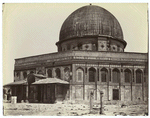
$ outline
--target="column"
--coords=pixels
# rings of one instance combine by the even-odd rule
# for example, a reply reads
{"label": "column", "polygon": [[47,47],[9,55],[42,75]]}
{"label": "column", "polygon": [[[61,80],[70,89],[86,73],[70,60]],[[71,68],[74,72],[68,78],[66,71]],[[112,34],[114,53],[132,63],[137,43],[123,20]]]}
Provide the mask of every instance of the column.
{"label": "column", "polygon": [[96,75],[95,80],[95,87],[96,91],[95,100],[97,100],[97,75],[98,69],[96,69],[95,77]]}
{"label": "column", "polygon": [[85,100],[85,69],[84,67],[83,78],[83,100]]}
{"label": "column", "polygon": [[55,68],[53,68],[52,71],[52,77],[55,78],[56,77]]}
{"label": "column", "polygon": [[57,102],[57,85],[55,83],[53,87],[54,87],[54,94],[51,94],[55,96],[53,96],[56,100]]}
{"label": "column", "polygon": [[142,99],[144,102],[144,72],[142,68]]}
{"label": "column", "polygon": [[[113,95],[112,97],[113,94],[112,91],[112,87],[113,86],[109,86],[109,100],[112,100]],[[112,75],[113,76],[112,72],[113,68],[110,68],[110,72],[109,85],[110,85],[110,84],[113,80],[111,79],[113,79]]]}
{"label": "column", "polygon": [[70,100],[72,100],[72,82],[73,82],[75,77],[74,77],[76,72],[75,69],[75,65],[73,64],[72,63],[71,68],[72,76],[70,82],[70,92],[69,90],[70,94]]}
{"label": "column", "polygon": [[123,69],[121,68],[122,69],[118,69],[120,70],[120,74],[119,85],[119,100],[121,100],[121,79],[123,75]]}
{"label": "column", "polygon": [[121,72],[122,70],[121,75],[120,88],[121,88],[120,93],[121,99],[119,100],[124,101],[124,90],[125,92],[124,83],[125,78],[124,75],[124,69],[122,67]]}
{"label": "column", "polygon": [[107,82],[107,99],[109,102],[109,82],[111,78],[111,68],[108,69]]}
{"label": "column", "polygon": [[26,87],[26,98],[28,101],[28,84]]}
{"label": "column", "polygon": [[135,70],[132,70],[131,73],[131,78],[130,82],[131,88],[131,102],[133,100],[132,93],[132,87],[133,79],[134,75],[133,77],[134,72],[133,71]]}
{"label": "column", "polygon": [[20,71],[20,78],[18,79],[23,80],[24,79],[23,72],[24,71]]}
{"label": "column", "polygon": [[87,67],[87,63],[85,66],[85,72],[84,81],[85,91],[84,100],[87,99],[85,100],[89,99],[87,97],[88,91],[86,83],[87,83],[87,69],[88,71]]}
{"label": "column", "polygon": [[60,77],[61,75],[60,79],[63,80],[64,80],[64,68],[62,67],[58,68],[60,69]]}

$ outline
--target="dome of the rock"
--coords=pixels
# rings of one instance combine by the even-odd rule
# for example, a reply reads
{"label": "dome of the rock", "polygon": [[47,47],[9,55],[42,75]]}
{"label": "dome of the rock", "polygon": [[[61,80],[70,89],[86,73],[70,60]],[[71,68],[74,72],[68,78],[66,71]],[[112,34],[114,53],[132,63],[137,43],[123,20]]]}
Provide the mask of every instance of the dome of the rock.
{"label": "dome of the rock", "polygon": [[60,31],[60,35],[59,39],[60,41],[65,40],[71,38],[77,37],[92,36],[110,36],[114,38],[116,38],[120,40],[123,40],[123,33],[120,25],[118,21],[110,12],[103,8],[98,6],[93,5],[90,5],[79,8],[70,15],[67,18],[64,22],[62,26]]}

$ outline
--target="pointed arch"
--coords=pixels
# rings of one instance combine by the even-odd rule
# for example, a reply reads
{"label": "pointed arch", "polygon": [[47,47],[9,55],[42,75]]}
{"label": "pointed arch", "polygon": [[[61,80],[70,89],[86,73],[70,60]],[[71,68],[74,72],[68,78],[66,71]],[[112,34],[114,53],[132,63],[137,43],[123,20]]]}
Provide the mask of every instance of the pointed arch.
{"label": "pointed arch", "polygon": [[83,82],[83,79],[84,69],[80,67],[76,69],[76,75],[77,79],[75,79],[79,82]]}
{"label": "pointed arch", "polygon": [[112,75],[113,73],[113,83],[119,83],[120,79],[120,72],[117,68],[113,69],[112,73],[113,71]]}
{"label": "pointed arch", "polygon": [[64,70],[64,80],[69,81],[70,75],[70,70],[67,66]]}
{"label": "pointed arch", "polygon": [[48,69],[47,72],[48,77],[52,78],[52,69]]}
{"label": "pointed arch", "polygon": [[67,66],[64,70],[64,72],[69,71],[69,68]]}
{"label": "pointed arch", "polygon": [[96,74],[96,69],[92,67],[90,68],[89,69],[89,82],[95,82]]}
{"label": "pointed arch", "polygon": [[16,75],[18,77],[20,77],[20,72],[17,72]]}
{"label": "pointed arch", "polygon": [[144,82],[146,82],[146,75],[147,77],[146,69],[144,69]]}
{"label": "pointed arch", "polygon": [[136,72],[136,83],[141,83],[142,81],[142,71],[139,69],[137,69]]}
{"label": "pointed arch", "polygon": [[82,50],[82,43],[78,43],[77,48],[78,46],[78,50]]}
{"label": "pointed arch", "polygon": [[107,81],[108,71],[104,66],[101,70],[101,82],[106,82]]}
{"label": "pointed arch", "polygon": [[27,72],[25,71],[24,70],[23,75],[24,79],[27,78]]}
{"label": "pointed arch", "polygon": [[61,72],[59,68],[58,67],[55,71],[56,75],[56,78],[59,78],[60,80],[61,76]]}
{"label": "pointed arch", "polygon": [[132,78],[131,74],[131,70],[127,68],[127,69],[124,70],[124,72],[125,82],[128,83],[130,82]]}

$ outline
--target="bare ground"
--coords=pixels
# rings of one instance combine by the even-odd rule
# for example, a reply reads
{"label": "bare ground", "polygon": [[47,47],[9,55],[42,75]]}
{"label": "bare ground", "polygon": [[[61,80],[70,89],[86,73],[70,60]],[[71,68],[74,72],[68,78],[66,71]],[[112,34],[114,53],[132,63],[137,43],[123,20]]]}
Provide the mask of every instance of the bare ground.
{"label": "bare ground", "polygon": [[104,111],[103,109],[104,114],[99,114],[99,110],[100,106],[95,104],[92,111],[90,111],[89,104],[85,104],[67,103],[58,103],[52,104],[28,103],[19,103],[15,104],[9,103],[4,103],[3,106],[3,114],[6,116],[20,116],[18,115],[27,116],[65,116],[89,116],[101,115],[114,116],[118,115],[125,116],[129,115],[130,116],[140,116],[147,115],[147,105],[143,104],[127,105],[104,105]]}

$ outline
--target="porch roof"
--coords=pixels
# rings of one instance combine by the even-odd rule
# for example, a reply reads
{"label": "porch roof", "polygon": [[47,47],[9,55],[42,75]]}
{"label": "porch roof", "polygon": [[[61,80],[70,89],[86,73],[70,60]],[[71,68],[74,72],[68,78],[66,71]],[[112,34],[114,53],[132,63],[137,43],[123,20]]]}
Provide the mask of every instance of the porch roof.
{"label": "porch roof", "polygon": [[59,79],[55,78],[48,78],[44,79],[37,81],[31,84],[39,84],[37,85],[42,84],[69,84],[69,82]]}
{"label": "porch roof", "polygon": [[41,78],[45,78],[47,77],[41,74],[32,74],[36,77]]}
{"label": "porch roof", "polygon": [[12,82],[5,85],[3,86],[7,86],[20,85],[27,85],[27,81],[23,80],[19,80],[19,81]]}

